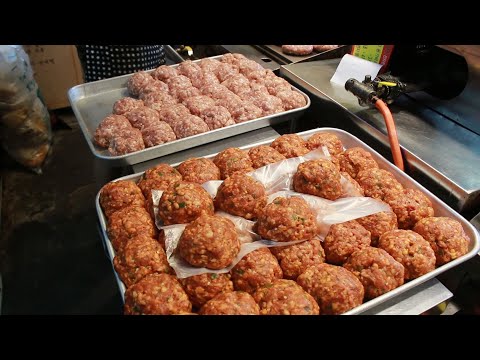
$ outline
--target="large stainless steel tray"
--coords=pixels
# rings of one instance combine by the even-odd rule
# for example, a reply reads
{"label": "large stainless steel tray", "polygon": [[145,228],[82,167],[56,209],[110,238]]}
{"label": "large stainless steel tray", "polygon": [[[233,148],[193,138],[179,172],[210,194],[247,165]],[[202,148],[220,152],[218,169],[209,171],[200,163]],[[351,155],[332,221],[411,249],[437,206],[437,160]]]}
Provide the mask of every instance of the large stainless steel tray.
{"label": "large stainless steel tray", "polygon": [[[479,252],[480,248],[480,236],[472,224],[424,187],[417,182],[408,175],[401,171],[372,148],[356,137],[342,130],[334,128],[319,128],[299,133],[297,134],[306,139],[315,133],[324,132],[328,132],[336,134],[346,148],[357,147],[361,147],[370,152],[381,168],[385,169],[393,173],[397,179],[403,186],[420,190],[431,200],[435,211],[435,216],[444,216],[453,218],[461,223],[465,231],[471,240],[468,253],[463,256],[437,268],[433,271],[407,283],[385,294],[367,302],[345,313],[347,315],[359,314],[397,296],[398,295],[427,281],[471,258]],[[114,250],[108,238],[106,230],[106,219],[100,206],[98,193],[96,197],[96,207],[98,216],[103,234],[105,245],[110,258],[113,262],[114,254]],[[131,180],[136,181],[140,179],[143,173],[129,175],[116,180]],[[240,147],[243,149],[248,149],[260,145],[268,145],[272,141],[265,141]],[[123,297],[124,296],[125,288],[115,272],[115,276],[117,276],[118,285]],[[204,157],[211,158],[217,154],[213,154]],[[172,164],[173,167],[179,164]]]}
{"label": "large stainless steel tray", "polygon": [[342,45],[335,49],[319,52],[315,51],[311,54],[302,56],[291,55],[283,53],[281,45],[253,45],[263,52],[284,64],[288,64],[311,61],[328,59],[335,58],[339,58],[346,54],[350,52],[351,46],[347,45]]}
{"label": "large stainless steel tray", "polygon": [[[70,103],[92,153],[98,158],[109,161],[113,165],[132,165],[204,144],[286,121],[297,119],[310,105],[310,99],[306,94],[293,86],[292,89],[302,94],[305,98],[307,103],[304,107],[294,109],[277,114],[262,117],[257,119],[226,127],[159,145],[135,152],[119,156],[111,156],[107,150],[94,145],[93,136],[98,125],[103,118],[112,113],[113,104],[122,97],[129,96],[125,85],[132,74],[131,74],[79,85],[69,89],[68,94]],[[177,68],[178,64],[170,66]]]}

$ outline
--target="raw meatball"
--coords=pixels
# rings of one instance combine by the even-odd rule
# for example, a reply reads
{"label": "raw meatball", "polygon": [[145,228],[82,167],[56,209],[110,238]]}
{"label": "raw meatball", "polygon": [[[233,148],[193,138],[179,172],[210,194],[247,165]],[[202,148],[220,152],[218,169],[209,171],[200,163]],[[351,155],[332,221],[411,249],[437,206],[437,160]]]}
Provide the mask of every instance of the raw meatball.
{"label": "raw meatball", "polygon": [[168,93],[169,92],[169,88],[167,84],[159,80],[152,80],[154,81],[150,82],[140,90],[140,92],[139,96],[142,97],[149,93],[153,93],[160,92]]}
{"label": "raw meatball", "polygon": [[236,107],[231,107],[230,112],[235,122],[236,123],[240,123],[251,120],[259,118],[263,116],[263,110],[258,107],[252,103],[248,101],[244,101],[235,106]]}
{"label": "raw meatball", "polygon": [[215,70],[214,72],[220,82],[222,82],[229,78],[231,76],[238,74],[238,70],[236,68],[229,64],[225,63],[221,63]]}
{"label": "raw meatball", "polygon": [[192,85],[199,89],[203,88],[203,87],[215,84],[220,84],[219,80],[218,79],[213,72],[208,72],[202,71],[197,74],[197,77],[193,78],[191,78]]}
{"label": "raw meatball", "polygon": [[120,181],[110,182],[103,186],[100,191],[99,202],[108,219],[115,212],[129,206],[145,206],[145,199],[142,194],[141,190],[133,181],[119,180]]}
{"label": "raw meatball", "polygon": [[237,291],[233,292],[228,292],[217,295],[216,297],[206,303],[201,309],[199,313],[201,315],[259,315],[259,307],[251,295],[241,291]]}
{"label": "raw meatball", "polygon": [[357,173],[356,181],[357,181],[364,191],[365,195],[366,196],[382,200],[385,200],[390,194],[395,193],[402,193],[403,187],[390,172],[382,169],[376,168],[372,168],[370,169],[362,170]]}
{"label": "raw meatball", "polygon": [[378,168],[378,164],[370,153],[362,148],[358,147],[353,147],[339,154],[338,157],[340,165],[340,170],[349,174],[352,178],[356,179],[358,173],[362,170],[370,169],[374,169]]}
{"label": "raw meatball", "polygon": [[168,263],[165,252],[157,241],[147,235],[143,234],[129,240],[120,252],[118,252],[114,259],[114,267],[119,276],[127,288],[136,283],[147,275],[155,273],[171,273],[172,271]]}
{"label": "raw meatball", "polygon": [[143,108],[138,108],[131,111],[124,116],[130,121],[132,126],[140,130],[157,125],[159,123],[159,119],[158,112],[147,107],[141,107]]}
{"label": "raw meatball", "polygon": [[102,120],[96,130],[94,137],[94,141],[100,146],[105,148],[109,146],[111,141],[116,134],[121,132],[126,129],[130,129],[131,125],[127,118],[121,115],[109,115]]}
{"label": "raw meatball", "polygon": [[322,132],[311,135],[305,144],[309,150],[313,150],[324,146],[327,147],[328,151],[331,156],[335,156],[343,152],[343,145],[339,138],[335,134],[326,132]]}
{"label": "raw meatball", "polygon": [[401,229],[410,229],[414,227],[417,222],[424,218],[435,216],[431,201],[420,191],[415,189],[406,189],[401,193],[392,193],[385,200],[391,207],[397,216],[398,226]]}
{"label": "raw meatball", "polygon": [[198,95],[200,96],[196,96],[186,99],[184,103],[185,105],[190,111],[193,115],[201,116],[205,110],[214,106],[215,106],[215,101],[212,99],[208,97],[203,95]]}
{"label": "raw meatball", "polygon": [[411,280],[419,277],[435,269],[435,263],[436,261],[435,254],[428,242],[422,236],[411,230],[394,230],[385,233],[381,236],[378,242],[378,247],[389,253],[392,257],[403,265],[405,270],[404,275],[405,280]]}
{"label": "raw meatball", "polygon": [[226,91],[229,91],[224,94],[222,94],[222,97],[218,99],[215,99],[215,104],[218,106],[222,106],[226,108],[231,113],[233,118],[233,114],[243,103],[242,99],[237,95],[228,90]]}
{"label": "raw meatball", "polygon": [[365,293],[365,299],[369,300],[384,294],[404,284],[404,267],[391,256],[385,250],[372,247],[367,247],[362,249],[355,251],[350,257],[344,265],[345,268],[353,273],[360,281],[364,287]]}
{"label": "raw meatball", "polygon": [[215,270],[222,269],[230,265],[237,255],[240,249],[240,245],[234,223],[230,220],[226,218],[214,215],[203,214],[186,226],[179,240],[177,248],[181,257],[190,264],[197,267],[204,267]]}
{"label": "raw meatball", "polygon": [[258,63],[256,61],[245,58],[246,59],[240,59],[236,64],[240,73],[246,76],[247,75],[252,72],[257,71],[261,71],[265,69]]}
{"label": "raw meatball", "polygon": [[255,169],[280,161],[287,159],[276,150],[269,146],[265,145],[261,145],[253,148],[249,150],[248,154],[250,158]]}
{"label": "raw meatball", "polygon": [[251,102],[256,106],[262,109],[264,116],[270,115],[284,111],[282,100],[272,95],[259,95],[251,98]]}
{"label": "raw meatball", "polygon": [[337,200],[342,194],[341,175],[334,164],[328,160],[322,159],[316,160],[309,160],[299,164],[296,172],[293,177],[293,187],[295,191],[317,196],[331,200]]}
{"label": "raw meatball", "polygon": [[309,152],[305,142],[299,135],[295,134],[288,134],[278,137],[269,145],[287,158],[297,157],[304,155]]}
{"label": "raw meatball", "polygon": [[210,130],[213,130],[227,126],[234,125],[236,124],[232,117],[229,111],[225,107],[219,106],[213,106],[206,109],[202,112],[201,117],[208,126]]}
{"label": "raw meatball", "polygon": [[265,78],[267,73],[265,69],[261,68],[263,69],[261,69],[250,71],[247,73],[243,75],[248,78],[252,86],[252,83],[257,82],[263,82]]}
{"label": "raw meatball", "polygon": [[133,206],[128,206],[114,213],[110,216],[107,229],[109,237],[113,247],[117,251],[121,250],[125,244],[135,237],[141,234],[145,234],[152,238],[157,236],[157,230],[150,216],[145,207]]}
{"label": "raw meatball", "polygon": [[428,217],[420,220],[415,226],[413,230],[422,236],[426,240],[427,240],[435,253],[437,266],[445,264],[468,253],[469,249],[470,239],[459,222],[453,219],[445,217]]}
{"label": "raw meatball", "polygon": [[198,64],[194,63],[190,60],[183,61],[185,62],[180,63],[176,69],[179,75],[183,75],[189,78],[195,77],[201,70],[200,66]]}
{"label": "raw meatball", "polygon": [[233,292],[233,284],[230,279],[230,274],[225,274],[205,273],[200,275],[196,275],[186,278],[180,280],[184,290],[187,294],[194,307],[201,308],[204,304],[222,293]]}
{"label": "raw meatball", "polygon": [[341,265],[346,262],[349,257],[357,250],[370,246],[371,242],[371,236],[369,231],[367,230],[355,220],[342,223],[331,225],[328,233],[323,243],[327,261],[332,264]]}
{"label": "raw meatball", "polygon": [[176,104],[176,100],[170,95],[164,92],[149,92],[151,93],[142,94],[141,97],[144,102],[145,106],[146,106],[153,110],[157,111],[161,111],[163,108],[174,105]]}
{"label": "raw meatball", "polygon": [[240,260],[231,271],[233,283],[235,290],[245,291],[251,294],[255,292],[257,288],[271,283],[276,279],[282,278],[283,274],[276,258],[271,253],[268,248],[261,248],[249,253]]}
{"label": "raw meatball", "polygon": [[320,310],[318,305],[312,296],[305,291],[295,282],[291,280],[279,279],[268,285],[260,288],[255,292],[253,296],[255,300],[259,305],[261,315],[319,315]]}
{"label": "raw meatball", "polygon": [[[160,178],[153,178],[151,179],[142,179],[138,184],[139,188],[141,189],[143,194],[147,200],[152,197],[152,195],[151,191],[154,190],[159,190],[163,191],[167,189],[170,184],[170,183]],[[150,210],[152,209],[147,209]]]}
{"label": "raw meatball", "polygon": [[221,62],[215,59],[205,58],[201,60],[200,61],[198,64],[203,71],[206,72],[215,72],[215,70],[220,66]]}
{"label": "raw meatball", "polygon": [[189,115],[184,117],[181,121],[175,123],[172,127],[174,132],[177,137],[177,139],[181,139],[187,137],[203,133],[209,131],[208,125],[199,117],[194,115]]}
{"label": "raw meatball", "polygon": [[319,240],[315,239],[288,246],[281,246],[271,247],[270,249],[272,253],[278,260],[283,272],[284,278],[289,279],[296,280],[298,276],[304,272],[308,267],[324,263],[325,259],[325,253]]}
{"label": "raw meatball", "polygon": [[145,179],[158,179],[165,182],[167,186],[176,182],[182,180],[182,175],[174,168],[167,164],[161,163],[146,170],[145,173]]}
{"label": "raw meatball", "polygon": [[158,67],[151,73],[151,74],[153,78],[163,81],[167,81],[170,77],[171,78],[178,76],[177,69],[170,66],[163,65]]}
{"label": "raw meatball", "polygon": [[261,183],[249,176],[240,173],[236,173],[224,180],[218,189],[214,203],[216,208],[224,211],[230,214],[242,217],[249,220],[256,219],[260,211],[266,206],[267,200],[266,192],[264,187]]}
{"label": "raw meatball", "polygon": [[274,96],[279,93],[283,91],[287,91],[292,89],[292,88],[289,82],[282,78],[277,76],[272,72],[269,70],[267,70],[267,75],[263,81],[263,83],[266,87],[269,93]]}
{"label": "raw meatball", "polygon": [[258,217],[257,226],[257,233],[265,239],[284,242],[302,240],[310,240],[316,235],[317,231],[316,216],[305,200],[299,197],[293,197],[289,198],[277,197],[274,201],[266,206]]}
{"label": "raw meatball", "polygon": [[141,131],[144,142],[146,147],[150,147],[166,143],[172,141],[176,140],[176,136],[174,132],[171,127],[167,123],[162,121],[158,121],[156,125],[146,128]]}
{"label": "raw meatball", "polygon": [[[340,172],[341,177],[342,191],[340,198],[351,197],[361,197],[365,196],[364,191],[357,181],[352,178],[348,173],[344,172]],[[334,165],[338,168],[339,168],[338,163],[334,163]],[[331,157],[332,160],[337,160],[336,157]]]}
{"label": "raw meatball", "polygon": [[213,161],[220,170],[222,180],[225,179],[231,175],[236,172],[247,173],[254,170],[252,166],[252,163],[246,152],[237,148],[227,148],[216,155]]}
{"label": "raw meatball", "polygon": [[286,54],[302,56],[311,54],[313,51],[313,45],[282,45],[282,51]]}
{"label": "raw meatball", "polygon": [[222,56],[220,60],[221,62],[230,64],[235,65],[237,65],[240,60],[247,59],[244,55],[237,53],[227,53]]}
{"label": "raw meatball", "polygon": [[138,96],[141,92],[144,87],[154,81],[153,77],[149,74],[143,71],[141,71],[134,74],[128,79],[127,86],[128,92],[133,96]]}
{"label": "raw meatball", "polygon": [[177,101],[182,103],[186,101],[188,99],[193,97],[200,96],[201,94],[200,90],[195,87],[191,86],[192,87],[187,87],[179,89],[175,92],[175,97]]}
{"label": "raw meatball", "polygon": [[323,315],[340,315],[362,304],[364,296],[364,289],[362,283],[349,271],[339,266],[330,265],[325,263],[310,267],[297,278],[297,283],[315,299],[318,304]]}
{"label": "raw meatball", "polygon": [[163,221],[164,225],[181,224],[186,224],[196,219],[204,212],[209,215],[213,215],[214,209],[213,202],[207,191],[198,184],[180,181],[173,184],[166,190],[163,193],[159,203],[158,214]]}
{"label": "raw meatball", "polygon": [[202,94],[210,97],[213,99],[220,99],[224,97],[226,93],[230,92],[231,93],[226,87],[218,83],[219,84],[211,84],[203,86],[201,89]]}
{"label": "raw meatball", "polygon": [[215,180],[220,180],[220,171],[214,163],[210,159],[202,158],[191,158],[181,163],[177,168],[180,174],[182,174],[184,181],[197,183],[202,184],[208,181]]}
{"label": "raw meatball", "polygon": [[222,82],[222,86],[223,85],[229,89],[229,90],[238,95],[249,92],[250,90],[249,80],[244,76],[241,74],[236,74],[231,76],[226,80]]}
{"label": "raw meatball", "polygon": [[276,97],[280,99],[282,102],[283,109],[286,111],[289,110],[299,108],[306,106],[307,103],[303,95],[298,92],[291,90],[283,90],[285,91],[277,92]]}
{"label": "raw meatball", "polygon": [[332,50],[338,48],[339,45],[313,45],[313,49],[316,51],[321,52]]}
{"label": "raw meatball", "polygon": [[131,111],[137,108],[143,107],[144,105],[143,101],[129,97],[125,97],[121,99],[116,101],[113,106],[113,114],[119,115],[123,115],[130,111]]}
{"label": "raw meatball", "polygon": [[166,315],[188,313],[192,311],[192,305],[188,299],[187,295],[183,290],[177,279],[174,276],[166,274],[152,274],[147,276],[129,288],[125,293],[125,306],[124,313],[127,315]]}
{"label": "raw meatball", "polygon": [[397,219],[396,214],[392,211],[383,211],[371,215],[356,219],[357,222],[359,223],[367,230],[371,233],[371,245],[376,246],[381,235],[385,233],[398,228]]}
{"label": "raw meatball", "polygon": [[178,122],[182,121],[183,119],[191,114],[187,107],[182,104],[176,104],[166,107],[162,108],[159,112],[159,120],[163,121],[170,125],[171,127]]}
{"label": "raw meatball", "polygon": [[110,154],[116,156],[143,150],[145,147],[142,136],[141,131],[135,128],[127,128],[115,133],[110,142],[108,150]]}
{"label": "raw meatball", "polygon": [[188,88],[193,86],[189,78],[183,75],[179,75],[175,77],[171,77],[166,81],[171,93],[174,94],[176,90],[178,90],[184,88]]}

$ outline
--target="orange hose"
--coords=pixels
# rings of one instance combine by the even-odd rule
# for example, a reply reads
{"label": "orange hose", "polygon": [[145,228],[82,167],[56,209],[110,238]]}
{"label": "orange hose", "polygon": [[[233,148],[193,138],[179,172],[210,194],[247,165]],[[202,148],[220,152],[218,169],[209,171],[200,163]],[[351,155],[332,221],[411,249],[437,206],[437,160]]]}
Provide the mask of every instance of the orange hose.
{"label": "orange hose", "polygon": [[387,105],[381,100],[379,99],[375,102],[375,106],[383,116],[386,124],[388,135],[389,140],[394,163],[400,170],[404,171],[404,164],[400,147],[394,120],[392,115]]}

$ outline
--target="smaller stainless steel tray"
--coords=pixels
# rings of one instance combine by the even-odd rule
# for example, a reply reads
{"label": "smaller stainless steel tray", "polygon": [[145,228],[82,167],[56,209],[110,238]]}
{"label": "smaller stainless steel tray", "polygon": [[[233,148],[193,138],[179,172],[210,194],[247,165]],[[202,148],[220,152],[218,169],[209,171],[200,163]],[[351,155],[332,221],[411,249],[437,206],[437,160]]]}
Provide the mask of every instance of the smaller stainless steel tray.
{"label": "smaller stainless steel tray", "polygon": [[[356,137],[342,130],[334,128],[319,128],[299,133],[297,134],[306,139],[316,133],[323,132],[327,132],[336,134],[346,148],[360,147],[370,152],[381,168],[392,172],[396,178],[404,187],[409,188],[418,189],[423,193],[431,200],[435,212],[435,216],[444,216],[453,218],[461,223],[466,233],[470,238],[469,250],[467,254],[435,269],[435,270],[409,282],[387,293],[365,303],[345,313],[345,315],[359,314],[401,294],[410,289],[414,288],[428,280],[433,278],[446,271],[475,256],[480,251],[480,237],[473,225],[432,193],[408,175],[401,171],[372,148]],[[104,238],[106,248],[112,261],[115,255],[113,248],[107,234],[106,219],[100,206],[98,193],[96,197],[96,206],[97,212]],[[136,181],[140,179],[144,172],[141,172],[116,179],[115,181],[122,180],[131,180]],[[256,146],[270,144],[271,140],[256,143],[244,146],[240,149],[249,149]],[[124,297],[125,287],[115,272],[122,297]],[[204,157],[208,158],[212,158],[217,154],[212,154]],[[180,164],[172,164],[172,166],[176,166]]]}
{"label": "smaller stainless steel tray", "polygon": [[[87,142],[94,156],[103,160],[108,160],[113,165],[132,165],[218,140],[290,120],[296,120],[310,105],[310,99],[306,94],[293,86],[293,90],[299,92],[306,100],[306,106],[286,111],[276,114],[262,117],[249,121],[233,125],[152,147],[139,151],[119,156],[111,156],[107,150],[101,148],[94,144],[93,137],[96,129],[103,118],[112,113],[113,104],[122,97],[129,96],[126,86],[128,79],[133,75],[131,74],[79,85],[71,88],[68,93],[70,103]],[[177,68],[178,64],[170,66]]]}
{"label": "smaller stainless steel tray", "polygon": [[284,64],[288,64],[311,61],[331,59],[332,58],[339,58],[346,54],[350,52],[351,46],[349,45],[342,45],[335,49],[319,52],[315,51],[308,55],[299,56],[286,54],[282,51],[282,47],[278,45],[255,45],[259,50],[272,57],[276,60]]}

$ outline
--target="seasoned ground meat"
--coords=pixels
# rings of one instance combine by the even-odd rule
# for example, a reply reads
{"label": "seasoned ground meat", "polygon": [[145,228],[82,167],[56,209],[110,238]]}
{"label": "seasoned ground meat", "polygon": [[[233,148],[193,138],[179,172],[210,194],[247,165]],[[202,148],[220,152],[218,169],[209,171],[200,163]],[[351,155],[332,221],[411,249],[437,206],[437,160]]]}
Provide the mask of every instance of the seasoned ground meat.
{"label": "seasoned ground meat", "polygon": [[313,51],[313,45],[282,45],[282,50],[285,54],[302,56],[311,54]]}
{"label": "seasoned ground meat", "polygon": [[125,97],[123,98],[118,100],[114,103],[113,108],[113,114],[119,115],[123,115],[128,112],[140,107],[141,107],[145,106],[142,100],[136,99],[129,97]]}
{"label": "seasoned ground meat", "polygon": [[224,63],[227,63],[235,65],[238,64],[239,61],[243,59],[247,59],[244,55],[237,53],[226,53],[228,54],[224,54],[221,58],[220,61]]}
{"label": "seasoned ground meat", "polygon": [[384,200],[392,193],[402,193],[403,187],[396,179],[393,174],[385,170],[377,168],[372,168],[370,169],[362,170],[357,173],[357,177],[355,179],[362,188],[366,196],[382,200]]}
{"label": "seasoned ground meat", "polygon": [[242,99],[237,95],[228,90],[228,92],[224,94],[222,94],[222,97],[218,99],[215,99],[215,104],[218,106],[222,106],[226,108],[232,115],[232,117],[236,118],[233,115],[237,110],[243,103]]}
{"label": "seasoned ground meat", "polygon": [[179,75],[183,75],[189,78],[195,77],[201,70],[200,66],[198,64],[194,63],[190,60],[183,61],[185,62],[180,63],[178,67],[176,68],[177,72]]}
{"label": "seasoned ground meat", "polygon": [[157,68],[151,73],[153,78],[163,81],[167,81],[170,78],[178,76],[177,69],[170,66],[163,65]]}
{"label": "seasoned ground meat", "polygon": [[179,240],[177,248],[181,257],[190,264],[197,267],[204,267],[217,270],[227,267],[237,255],[240,249],[240,245],[234,223],[230,220],[226,218],[214,215],[203,214],[186,226]]}
{"label": "seasoned ground meat", "polygon": [[201,309],[199,313],[201,315],[259,315],[259,307],[251,295],[241,291],[236,291],[234,292],[228,292],[220,294],[206,303]]}
{"label": "seasoned ground meat", "polygon": [[365,293],[365,299],[369,300],[384,294],[404,284],[404,267],[383,249],[371,247],[366,247],[354,252],[343,266],[354,274],[360,281],[364,287]]}
{"label": "seasoned ground meat", "polygon": [[206,72],[215,72],[215,70],[220,66],[221,62],[215,59],[205,58],[201,60],[200,61],[198,64],[203,71]]}
{"label": "seasoned ground meat", "polygon": [[204,158],[192,158],[183,162],[179,165],[177,169],[183,177],[184,181],[197,183],[202,184],[208,181],[215,180],[220,180],[220,171],[217,167],[212,160]]}
{"label": "seasoned ground meat", "polygon": [[204,212],[212,216],[214,211],[213,201],[205,189],[203,189],[199,184],[180,181],[171,185],[168,189],[164,191],[160,200],[158,210],[158,214],[163,221],[164,225],[181,224],[186,224],[196,219]]}
{"label": "seasoned ground meat", "polygon": [[99,202],[108,219],[115,212],[129,206],[145,206],[145,199],[142,194],[141,190],[133,181],[119,180],[120,181],[110,182],[103,186],[100,191]]}
{"label": "seasoned ground meat", "polygon": [[227,126],[234,125],[236,124],[232,117],[229,111],[225,107],[221,106],[213,106],[206,109],[202,112],[201,117],[208,126],[210,130],[213,130]]}
{"label": "seasoned ground meat", "polygon": [[250,149],[248,153],[249,156],[255,169],[280,161],[287,159],[276,150],[269,146],[265,145],[261,145]]}
{"label": "seasoned ground meat", "polygon": [[186,99],[184,103],[185,105],[190,111],[193,115],[201,116],[205,110],[214,106],[215,106],[215,101],[212,99],[204,95],[198,95],[200,96],[196,96]]}
{"label": "seasoned ground meat", "polygon": [[225,63],[221,63],[215,70],[214,73],[217,77],[220,82],[222,82],[226,80],[231,76],[238,74],[238,69],[233,66],[229,64]]}
{"label": "seasoned ground meat", "polygon": [[250,92],[249,92],[245,94],[241,94],[241,98],[244,100],[249,100],[249,102],[252,97],[255,97],[269,95],[268,88],[267,90],[266,86],[261,83],[255,82],[251,82],[250,85]]}
{"label": "seasoned ground meat", "polygon": [[167,164],[161,163],[146,170],[144,175],[146,179],[157,179],[164,182],[167,186],[176,182],[182,180],[182,175],[174,168]]}
{"label": "seasoned ground meat", "polygon": [[339,138],[335,134],[326,132],[322,132],[311,135],[307,140],[306,145],[309,150],[312,150],[326,146],[331,156],[335,156],[343,152],[343,145]]}
{"label": "seasoned ground meat", "polygon": [[108,150],[111,155],[117,156],[142,150],[146,147],[145,146],[142,136],[141,131],[135,128],[125,128],[114,134],[110,141]]}
{"label": "seasoned ground meat", "polygon": [[269,284],[258,289],[253,295],[255,301],[259,304],[260,310],[260,315],[319,315],[320,310],[318,305],[312,296],[305,291],[295,282],[291,280],[279,279],[270,284]]}
{"label": "seasoned ground meat", "polygon": [[313,239],[312,240],[301,242],[301,243],[288,246],[271,247],[270,249],[272,253],[278,260],[283,272],[284,278],[289,279],[296,280],[298,276],[304,272],[310,266],[322,264],[325,260],[325,253],[319,240]]}
{"label": "seasoned ground meat", "polygon": [[263,69],[261,69],[250,71],[247,73],[243,75],[248,78],[252,85],[252,82],[260,82],[264,81],[265,78],[267,73],[265,69],[261,68]]}
{"label": "seasoned ground meat", "polygon": [[356,219],[356,221],[362,225],[366,229],[371,233],[371,245],[376,247],[378,243],[378,240],[382,234],[398,228],[397,219],[396,214],[392,211],[383,211],[371,215]]}
{"label": "seasoned ground meat", "polygon": [[246,76],[250,73],[254,71],[261,71],[265,69],[258,63],[256,61],[245,58],[246,59],[240,59],[237,63],[238,69],[240,73]]}
{"label": "seasoned ground meat", "polygon": [[390,197],[386,196],[385,200],[391,207],[397,216],[398,226],[401,229],[410,229],[414,227],[417,222],[424,218],[434,216],[434,210],[431,202],[421,191],[414,189],[406,189],[401,193],[390,193]]}
{"label": "seasoned ground meat", "polygon": [[307,103],[304,96],[298,92],[297,91],[289,90],[285,90],[283,91],[277,92],[276,97],[278,97],[282,102],[283,109],[286,111],[289,110],[304,107]]}
{"label": "seasoned ground meat", "polygon": [[251,102],[258,107],[263,110],[263,115],[265,116],[277,113],[284,111],[282,100],[272,95],[258,95],[251,98]]}
{"label": "seasoned ground meat", "polygon": [[119,276],[127,288],[134,284],[149,274],[158,273],[172,273],[173,271],[169,266],[165,252],[157,241],[144,233],[132,239],[126,243],[122,250],[118,252],[114,259],[114,267]]}
{"label": "seasoned ground meat", "polygon": [[297,157],[304,155],[309,152],[308,148],[306,147],[306,143],[299,135],[295,134],[288,134],[278,137],[269,145],[287,158]]}
{"label": "seasoned ground meat", "polygon": [[159,80],[152,80],[154,81],[150,82],[140,90],[140,92],[139,96],[142,97],[149,93],[153,93],[160,92],[168,93],[169,92],[169,88],[167,84]]}
{"label": "seasoned ground meat", "polygon": [[210,130],[207,125],[200,117],[193,115],[189,115],[184,117],[179,121],[175,123],[172,127],[178,140],[179,139],[207,132]]}
{"label": "seasoned ground meat", "polygon": [[200,275],[196,275],[186,278],[180,280],[184,290],[187,294],[194,307],[200,308],[207,302],[222,293],[233,292],[233,284],[230,279],[230,274],[225,274],[205,273]]}
{"label": "seasoned ground meat", "polygon": [[229,90],[238,95],[249,92],[250,90],[249,80],[244,76],[241,74],[236,74],[229,77],[229,78],[222,82],[222,86],[223,85],[229,89]]}
{"label": "seasoned ground meat", "polygon": [[159,122],[158,112],[147,107],[141,107],[143,108],[138,108],[128,112],[125,116],[130,122],[132,126],[140,130],[157,125]]}
{"label": "seasoned ground meat", "polygon": [[141,71],[132,75],[129,79],[127,83],[127,89],[129,93],[133,96],[138,96],[141,92],[141,91],[145,86],[154,81],[153,77],[149,74],[143,71]]}
{"label": "seasoned ground meat", "polygon": [[252,162],[246,152],[237,148],[227,148],[216,155],[213,161],[219,169],[221,174],[221,178],[224,179],[236,172],[247,173],[254,170],[252,166]]}
{"label": "seasoned ground meat", "polygon": [[[161,190],[163,191],[167,189],[170,184],[171,183],[160,178],[156,178],[146,179],[146,178],[141,180],[138,184],[138,185],[146,199],[148,200],[152,195],[151,191],[154,190]],[[149,210],[151,209],[146,208]]]}
{"label": "seasoned ground meat", "polygon": [[109,115],[102,120],[98,126],[95,132],[94,136],[94,140],[96,144],[102,147],[107,148],[115,135],[125,129],[130,129],[131,125],[127,118],[121,115]]}
{"label": "seasoned ground meat", "polygon": [[203,71],[199,73],[197,77],[191,79],[192,84],[196,87],[196,88],[201,89],[206,86],[217,84],[221,84],[220,83],[218,79],[213,72],[207,72]]}
{"label": "seasoned ground meat", "polygon": [[157,237],[157,231],[151,217],[145,208],[146,207],[132,206],[128,206],[114,213],[110,216],[107,228],[109,237],[113,247],[117,251],[121,250],[125,244],[138,235],[145,234],[150,237]]}
{"label": "seasoned ground meat", "polygon": [[371,246],[371,236],[369,231],[367,230],[355,220],[342,223],[331,225],[328,233],[323,243],[323,246],[325,251],[327,262],[338,265],[342,265],[350,257],[352,253],[360,249]]}
{"label": "seasoned ground meat", "polygon": [[178,90],[184,88],[188,88],[193,86],[189,78],[183,75],[179,75],[175,77],[171,77],[167,80],[166,81],[171,93],[173,94]]}
{"label": "seasoned ground meat", "polygon": [[289,90],[293,89],[292,88],[289,82],[284,79],[275,75],[274,73],[269,70],[267,70],[267,75],[264,80],[263,83],[266,87],[269,93],[274,96],[280,92]]}
{"label": "seasoned ground meat", "polygon": [[419,220],[413,229],[416,232],[421,235],[424,239],[428,241],[435,253],[436,259],[436,265],[440,266],[468,253],[469,250],[470,238],[465,232],[461,224],[456,220],[445,217],[428,217]]}
{"label": "seasoned ground meat", "polygon": [[393,230],[383,234],[378,241],[378,247],[389,253],[392,257],[403,265],[405,270],[404,275],[405,280],[412,280],[434,270],[436,261],[435,254],[428,242],[420,235],[413,231],[409,230]]}
{"label": "seasoned ground meat", "polygon": [[150,92],[152,93],[143,94],[141,97],[145,105],[153,110],[157,111],[161,111],[163,108],[174,105],[178,102],[170,95],[164,92]]}
{"label": "seasoned ground meat", "polygon": [[241,291],[245,291],[251,294],[255,292],[257,288],[271,283],[276,279],[281,279],[283,275],[282,270],[278,263],[277,259],[271,253],[268,248],[260,248],[244,256],[231,271],[232,279],[235,290]]}
{"label": "seasoned ground meat", "polygon": [[357,175],[361,170],[372,169],[378,168],[378,164],[370,153],[362,148],[358,147],[353,147],[339,154],[338,157],[340,163],[340,167],[341,171],[347,172],[352,178],[356,179]]}
{"label": "seasoned ground meat", "polygon": [[299,164],[296,172],[293,177],[293,187],[295,191],[308,194],[314,195],[331,200],[337,200],[342,194],[341,176],[335,165],[328,160],[322,159],[317,160],[309,160]]}
{"label": "seasoned ground meat", "polygon": [[[358,182],[351,177],[348,173],[344,172],[339,172],[342,177],[341,181],[342,187],[342,193],[340,197],[341,198],[356,196],[365,196],[364,191],[358,183]],[[330,158],[336,160],[336,156],[335,157]],[[337,164],[333,164],[338,168]]]}
{"label": "seasoned ground meat", "polygon": [[141,131],[144,142],[146,147],[150,147],[166,143],[172,141],[176,140],[176,136],[174,132],[171,127],[167,123],[162,121],[158,121],[156,125],[146,128]]}
{"label": "seasoned ground meat", "polygon": [[263,116],[263,110],[258,107],[252,103],[248,101],[243,101],[237,106],[230,108],[230,112],[235,122],[236,123],[240,123],[251,120],[259,118]]}
{"label": "seasoned ground meat", "polygon": [[242,217],[249,220],[256,219],[260,211],[266,206],[267,200],[266,192],[264,187],[261,183],[249,176],[240,173],[236,173],[224,180],[218,189],[214,203],[216,208],[224,211],[230,214]]}
{"label": "seasoned ground meat", "polygon": [[336,266],[324,263],[309,268],[297,278],[297,283],[315,299],[318,304],[323,315],[340,315],[362,304],[364,296],[364,289],[362,283],[349,271],[340,266]]}
{"label": "seasoned ground meat", "polygon": [[191,86],[192,87],[187,87],[179,89],[175,92],[175,99],[180,103],[184,103],[187,99],[201,95],[201,94],[200,90],[195,87]]}
{"label": "seasoned ground meat", "polygon": [[219,83],[217,84],[211,84],[203,86],[201,89],[202,94],[210,97],[213,99],[220,99],[224,97],[226,93],[231,93],[227,88]]}
{"label": "seasoned ground meat", "polygon": [[184,118],[191,114],[187,107],[182,104],[177,104],[162,108],[159,112],[159,120],[168,123],[172,128],[175,123],[180,122]]}
{"label": "seasoned ground meat", "polygon": [[259,215],[257,223],[257,233],[265,239],[284,242],[302,240],[310,240],[316,235],[317,231],[316,216],[305,200],[299,197],[292,197],[290,198],[276,197],[273,202],[267,205]]}
{"label": "seasoned ground meat", "polygon": [[152,274],[147,276],[129,288],[125,293],[125,304],[124,313],[127,315],[166,315],[188,313],[192,311],[192,305],[188,299],[187,295],[182,288],[178,281],[173,275],[163,274]]}
{"label": "seasoned ground meat", "polygon": [[339,45],[313,45],[313,49],[316,51],[321,52],[332,50],[338,48]]}

